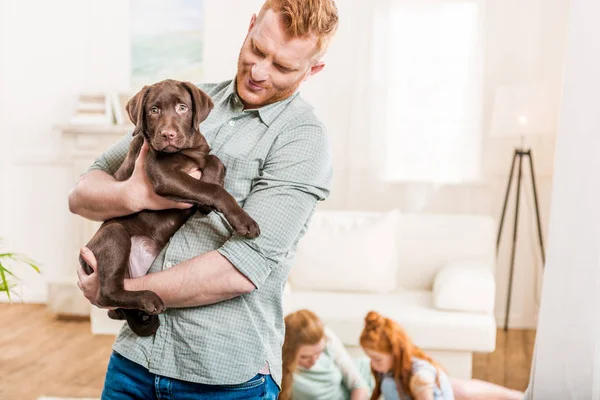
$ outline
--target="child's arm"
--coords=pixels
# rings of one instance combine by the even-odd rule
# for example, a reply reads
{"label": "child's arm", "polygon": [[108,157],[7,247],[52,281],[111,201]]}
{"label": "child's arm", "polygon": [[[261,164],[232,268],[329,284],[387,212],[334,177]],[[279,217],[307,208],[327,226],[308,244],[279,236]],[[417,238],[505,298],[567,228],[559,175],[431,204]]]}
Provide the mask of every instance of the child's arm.
{"label": "child's arm", "polygon": [[414,400],[434,400],[433,389],[435,385],[435,375],[431,371],[425,370],[421,370],[414,374],[411,379],[410,384],[410,389],[412,393]]}
{"label": "child's arm", "polygon": [[351,400],[364,399],[369,399],[368,386],[359,372],[350,355],[339,338],[329,328],[325,328],[325,333],[328,340],[328,347],[335,363],[342,373],[343,384],[351,393]]}

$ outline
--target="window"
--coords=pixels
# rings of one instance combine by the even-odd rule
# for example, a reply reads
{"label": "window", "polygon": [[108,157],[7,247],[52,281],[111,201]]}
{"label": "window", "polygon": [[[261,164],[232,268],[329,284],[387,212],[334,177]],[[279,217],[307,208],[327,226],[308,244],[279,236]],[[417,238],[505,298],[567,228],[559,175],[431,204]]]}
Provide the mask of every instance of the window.
{"label": "window", "polygon": [[483,66],[483,7],[481,1],[399,0],[388,2],[387,10],[381,9],[375,13],[372,66],[374,87],[373,118],[374,127],[383,139],[384,145],[381,150],[384,156],[382,178],[387,181],[415,182],[456,183],[478,180],[481,175]]}

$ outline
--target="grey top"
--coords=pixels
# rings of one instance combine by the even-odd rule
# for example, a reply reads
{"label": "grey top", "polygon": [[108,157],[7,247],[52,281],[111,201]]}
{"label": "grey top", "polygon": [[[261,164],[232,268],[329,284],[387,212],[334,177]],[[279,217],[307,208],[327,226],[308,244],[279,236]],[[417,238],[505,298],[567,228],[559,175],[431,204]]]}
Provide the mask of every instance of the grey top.
{"label": "grey top", "polygon": [[[420,375],[427,381],[433,382],[430,386],[423,387],[423,389],[430,388],[433,390],[433,400],[454,400],[453,392],[450,381],[446,373],[437,369],[428,361],[416,358],[413,358],[412,365],[412,370],[413,376]],[[404,392],[400,386],[400,394],[397,385],[392,375],[385,375],[382,380],[381,385],[381,392],[384,400],[413,400],[412,396]],[[435,382],[439,375],[439,386]]]}
{"label": "grey top", "polygon": [[[152,373],[187,381],[213,385],[236,384],[249,380],[267,364],[276,383],[281,383],[281,348],[284,337],[282,294],[299,239],[304,235],[317,203],[329,195],[332,176],[331,151],[324,125],[317,119],[310,106],[296,93],[284,100],[253,110],[245,110],[235,91],[234,80],[218,84],[204,84],[198,86],[212,97],[215,107],[200,127],[214,154],[220,158],[227,168],[225,187],[260,226],[261,235],[254,239],[247,239],[235,234],[222,215],[213,211],[207,216],[195,213],[173,237],[154,262],[148,273],[160,271],[206,252],[217,250],[224,256],[258,288],[254,292],[208,306],[166,310],[160,317],[161,326],[153,337],[137,337],[125,323],[112,348],[129,359],[149,369]],[[90,168],[114,173],[125,158],[132,135],[127,135],[98,158]]]}

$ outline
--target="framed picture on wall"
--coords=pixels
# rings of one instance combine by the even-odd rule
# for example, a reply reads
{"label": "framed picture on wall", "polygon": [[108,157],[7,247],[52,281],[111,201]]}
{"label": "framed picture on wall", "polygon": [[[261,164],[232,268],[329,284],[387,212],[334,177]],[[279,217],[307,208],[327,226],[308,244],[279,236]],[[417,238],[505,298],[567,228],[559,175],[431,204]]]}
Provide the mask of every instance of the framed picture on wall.
{"label": "framed picture on wall", "polygon": [[166,79],[174,79],[199,83],[202,78],[204,22],[204,0],[131,0],[130,24],[131,44],[131,84],[135,94],[143,85],[151,84]]}
{"label": "framed picture on wall", "polygon": [[112,124],[114,119],[113,110],[110,97],[104,93],[82,93],[79,96],[74,113],[69,122],[72,124],[97,125],[105,125]]}

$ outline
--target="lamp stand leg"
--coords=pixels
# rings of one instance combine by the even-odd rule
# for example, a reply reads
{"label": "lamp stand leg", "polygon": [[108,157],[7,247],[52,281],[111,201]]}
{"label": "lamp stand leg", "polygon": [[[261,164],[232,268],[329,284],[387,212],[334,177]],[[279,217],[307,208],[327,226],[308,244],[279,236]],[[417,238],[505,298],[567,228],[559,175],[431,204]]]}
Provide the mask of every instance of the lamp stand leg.
{"label": "lamp stand leg", "polygon": [[498,254],[500,241],[504,223],[506,212],[509,197],[513,179],[515,167],[515,163],[518,156],[518,150],[515,150],[509,175],[509,178],[506,190],[500,222],[497,236],[496,251],[497,256]]}
{"label": "lamp stand leg", "polygon": [[536,214],[538,235],[541,253],[543,264],[543,269],[545,266],[545,254],[541,224],[540,214],[539,209],[537,191],[536,187],[535,176],[532,158],[532,151],[531,149],[527,151],[530,166],[532,183]]}
{"label": "lamp stand leg", "polygon": [[517,184],[517,191],[515,207],[515,218],[513,232],[512,249],[510,269],[508,290],[505,319],[504,330],[507,331],[510,312],[510,306],[512,294],[512,290],[514,270],[514,266],[516,251],[516,244],[518,229],[519,204],[520,202],[520,192],[522,177],[522,165],[523,151],[518,149],[517,153],[519,160]]}

